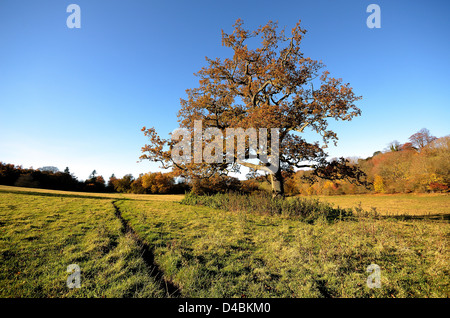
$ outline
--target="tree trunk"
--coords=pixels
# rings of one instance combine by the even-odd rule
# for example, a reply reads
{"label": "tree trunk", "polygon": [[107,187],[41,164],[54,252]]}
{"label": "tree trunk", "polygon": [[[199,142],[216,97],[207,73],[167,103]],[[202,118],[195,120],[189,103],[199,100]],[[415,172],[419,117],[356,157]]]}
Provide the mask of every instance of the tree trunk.
{"label": "tree trunk", "polygon": [[283,197],[284,199],[284,185],[283,178],[281,172],[281,168],[279,168],[277,172],[274,174],[270,174],[271,178],[272,194],[272,196],[273,198],[278,197]]}

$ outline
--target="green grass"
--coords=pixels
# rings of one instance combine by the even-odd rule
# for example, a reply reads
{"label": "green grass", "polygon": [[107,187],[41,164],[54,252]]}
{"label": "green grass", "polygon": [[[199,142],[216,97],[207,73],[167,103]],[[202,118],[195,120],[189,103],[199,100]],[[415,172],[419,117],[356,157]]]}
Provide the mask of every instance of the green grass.
{"label": "green grass", "polygon": [[[267,216],[248,213],[232,213],[207,207],[187,206],[172,202],[120,201],[118,205],[124,217],[147,243],[154,246],[155,258],[166,277],[179,286],[184,297],[446,297],[450,296],[448,239],[450,232],[450,225],[446,222],[420,220],[404,221],[363,218],[353,221],[338,221],[330,223],[322,219],[310,224],[281,216]],[[382,289],[369,289],[366,284],[368,274],[365,269],[372,263],[380,265]]]}
{"label": "green grass", "polygon": [[[0,272],[0,297],[160,297],[165,295],[156,281],[148,275],[149,269],[141,258],[140,248],[130,236],[122,233],[120,221],[115,217],[115,211],[110,200],[51,196],[16,193],[0,193],[0,253],[1,257]],[[81,271],[81,288],[68,289],[66,283],[69,273],[65,273],[69,264],[79,264]]]}
{"label": "green grass", "polygon": [[[0,297],[164,297],[168,294],[142,257],[142,250],[134,236],[125,233],[120,220],[115,214],[113,201],[141,240],[152,249],[155,261],[164,278],[179,286],[182,297],[450,297],[449,252],[450,222],[443,220],[402,220],[359,216],[350,220],[327,220],[319,216],[309,223],[284,215],[272,215],[240,211],[226,211],[204,206],[181,205],[173,196],[139,196],[116,194],[95,194],[9,187],[0,187]],[[81,268],[81,289],[69,289],[66,285],[68,264],[78,264]],[[369,289],[365,283],[369,274],[365,270],[373,262],[381,267],[381,288]]]}

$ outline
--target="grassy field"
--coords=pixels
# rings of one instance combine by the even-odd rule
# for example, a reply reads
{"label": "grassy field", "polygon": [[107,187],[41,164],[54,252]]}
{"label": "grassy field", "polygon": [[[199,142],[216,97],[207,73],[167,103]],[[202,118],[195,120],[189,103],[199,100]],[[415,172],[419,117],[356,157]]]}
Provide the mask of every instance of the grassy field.
{"label": "grassy field", "polygon": [[377,212],[383,215],[390,215],[394,216],[399,215],[433,215],[450,214],[450,194],[395,194],[391,195],[377,194],[375,195],[347,195],[325,196],[311,196],[311,198],[317,198],[343,208],[351,208],[359,206],[363,209],[369,211],[375,208]]}
{"label": "grassy field", "polygon": [[[356,220],[328,222],[322,219],[310,224],[280,216],[268,216],[246,213],[221,211],[205,207],[181,205],[175,196],[158,196],[78,193],[10,187],[0,187],[0,251],[2,261],[0,267],[0,297],[165,297],[169,295],[165,282],[172,283],[178,288],[178,296],[185,297],[450,297],[449,249],[450,223],[444,220],[403,220],[360,217]],[[65,270],[69,264],[78,264],[81,269],[81,288],[69,289],[66,285],[68,274]],[[381,288],[369,288],[366,283],[369,274],[366,270],[370,264],[378,264],[381,270]],[[144,254],[145,249],[149,249],[154,266]]]}
{"label": "grassy field", "polygon": [[[450,228],[447,222],[417,221],[403,221],[372,219],[361,219],[356,222],[340,221],[332,223],[320,221],[312,225],[280,217],[226,212],[203,207],[178,205],[172,202],[155,202],[151,205],[142,201],[120,201],[118,205],[124,216],[141,236],[154,248],[155,257],[168,278],[180,287],[184,296],[191,297],[444,297],[449,296],[449,268],[448,239]],[[367,275],[366,268],[373,263],[382,268],[381,277],[382,289],[369,289],[366,285]]]}
{"label": "grassy field", "polygon": [[146,200],[153,201],[151,200],[166,201],[178,201],[182,199],[184,195],[173,194],[167,195],[138,194],[108,193],[95,193],[85,192],[63,191],[43,189],[33,188],[20,187],[0,185],[0,192],[9,192],[30,194],[34,193],[38,195],[47,194],[47,196],[66,197],[96,198],[107,199],[125,199],[142,200]]}
{"label": "grassy field", "polygon": [[[76,197],[27,193],[8,193],[0,192],[0,253],[1,257],[0,272],[0,297],[160,297],[165,296],[159,282],[148,275],[150,270],[141,258],[141,249],[131,237],[122,231],[122,224],[115,215],[115,210],[110,200]],[[69,275],[66,271],[69,264],[77,264],[81,267],[82,288],[69,289],[65,283]]]}

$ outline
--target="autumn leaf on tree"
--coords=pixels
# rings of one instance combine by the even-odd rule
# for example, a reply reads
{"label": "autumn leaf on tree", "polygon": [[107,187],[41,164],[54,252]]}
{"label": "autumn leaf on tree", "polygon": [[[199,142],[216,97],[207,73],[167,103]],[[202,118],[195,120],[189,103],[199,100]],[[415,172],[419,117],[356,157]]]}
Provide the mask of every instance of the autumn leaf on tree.
{"label": "autumn leaf on tree", "polygon": [[[278,129],[280,142],[277,166],[278,170],[270,174],[273,195],[284,195],[283,176],[282,171],[292,172],[296,169],[321,167],[323,173],[327,156],[323,149],[328,143],[337,141],[337,134],[328,127],[328,120],[337,120],[348,121],[362,113],[355,103],[362,97],[356,96],[348,83],[343,83],[342,79],[332,77],[322,62],[306,57],[301,50],[301,43],[307,31],[302,28],[299,21],[288,35],[284,29],[280,30],[277,23],[271,21],[253,31],[245,29],[242,20],[238,19],[231,34],[222,31],[222,45],[231,49],[231,56],[222,60],[206,58],[207,65],[195,74],[199,79],[198,87],[186,90],[187,97],[181,100],[181,108],[178,114],[180,126],[194,134],[194,121],[202,120],[203,128],[218,128],[226,137],[226,129],[241,128],[268,129],[267,144],[271,144],[274,138],[270,129]],[[238,171],[241,165],[254,170],[266,171],[268,164],[257,150],[256,157],[259,161],[242,159],[236,151],[232,156],[235,160],[231,163],[226,161],[226,138],[224,139],[221,154],[225,160],[218,163],[173,162],[171,150],[177,141],[160,138],[154,128],[142,128],[150,143],[141,148],[143,153],[140,158],[160,162],[164,168],[170,168],[193,177],[201,177]],[[307,128],[320,136],[323,143],[307,141],[301,136]],[[338,160],[330,171],[348,172],[352,169],[338,169],[337,165],[346,163]],[[247,42],[259,39],[259,47],[254,48]],[[206,141],[202,139],[202,149],[205,149]],[[248,158],[250,154],[247,150],[243,158]],[[336,172],[335,177],[341,176]]]}

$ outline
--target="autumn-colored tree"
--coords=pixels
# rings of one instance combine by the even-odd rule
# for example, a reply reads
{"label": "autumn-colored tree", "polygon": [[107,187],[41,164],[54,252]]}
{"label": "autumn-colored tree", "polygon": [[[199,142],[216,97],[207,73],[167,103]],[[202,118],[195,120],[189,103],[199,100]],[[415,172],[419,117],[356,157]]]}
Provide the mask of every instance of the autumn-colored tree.
{"label": "autumn-colored tree", "polygon": [[142,176],[142,184],[143,188],[147,190],[147,192],[154,194],[161,194],[170,193],[174,185],[174,179],[172,173],[166,173],[157,172],[153,173],[147,173]]}
{"label": "autumn-colored tree", "polygon": [[[226,161],[225,140],[223,144],[223,152],[218,155],[224,159],[221,163],[195,163],[187,161],[181,164],[172,159],[171,149],[178,141],[160,138],[154,128],[143,128],[145,135],[149,137],[150,143],[142,148],[143,154],[140,158],[161,162],[164,168],[171,167],[196,176],[208,176],[236,171],[242,166],[270,174],[273,195],[284,195],[283,175],[282,170],[292,172],[297,168],[323,168],[327,165],[326,154],[318,142],[310,143],[300,136],[307,128],[321,136],[325,147],[330,141],[337,142],[337,134],[328,128],[328,119],[348,121],[362,112],[353,104],[361,98],[355,95],[349,84],[331,76],[322,63],[305,56],[301,50],[301,42],[306,32],[298,22],[288,36],[284,29],[280,31],[277,23],[271,21],[253,31],[244,29],[242,20],[238,19],[231,34],[222,31],[222,44],[233,51],[232,57],[223,60],[206,58],[207,64],[195,75],[199,77],[199,87],[186,90],[187,98],[181,100],[181,108],[178,115],[181,128],[188,129],[193,137],[195,120],[202,120],[204,128],[217,128],[225,137],[227,129],[267,128],[267,145],[271,145],[277,136],[271,133],[271,128],[278,128],[280,142],[278,162],[269,162],[263,157],[260,149],[253,158],[257,160],[248,160],[250,153],[247,147],[244,157],[236,152],[232,154],[234,161],[230,163]],[[255,38],[260,38],[260,47],[250,48]],[[269,168],[271,164],[278,168],[274,173]],[[201,148],[205,149],[206,143],[204,139]],[[342,168],[340,172],[350,171]],[[267,155],[273,154],[268,150]]]}
{"label": "autumn-colored tree", "polygon": [[91,178],[86,180],[85,183],[84,189],[85,191],[94,192],[104,192],[106,187],[105,186],[105,181],[103,177],[104,176],[96,176],[96,174],[95,169],[91,175],[90,174]]}
{"label": "autumn-colored tree", "polygon": [[114,181],[114,189],[118,192],[126,193],[130,192],[131,188],[131,185],[134,180],[134,176],[133,178],[132,174],[127,174],[122,178],[118,179]]}
{"label": "autumn-colored tree", "polygon": [[385,191],[385,187],[384,182],[382,177],[378,175],[375,175],[374,186],[374,190],[379,193],[384,193]]}
{"label": "autumn-colored tree", "polygon": [[130,186],[129,192],[137,194],[144,194],[147,192],[142,183],[142,175],[140,175],[137,179],[133,180]]}
{"label": "autumn-colored tree", "polygon": [[103,177],[104,176],[98,176],[95,178],[95,182],[98,184],[102,184],[101,185],[105,186],[105,181]]}
{"label": "autumn-colored tree", "polygon": [[244,193],[252,193],[261,191],[259,186],[259,182],[258,182],[254,179],[249,179],[247,180],[242,180],[241,183],[240,191]]}
{"label": "autumn-colored tree", "polygon": [[296,174],[294,173],[295,174],[290,174],[285,176],[284,181],[284,188],[286,195],[295,195],[300,193],[300,192],[297,186],[296,178]]}
{"label": "autumn-colored tree", "polygon": [[403,151],[410,151],[415,149],[415,148],[411,142],[406,142],[408,143],[405,143],[400,146],[400,150]]}
{"label": "autumn-colored tree", "polygon": [[416,133],[410,136],[409,139],[414,147],[420,151],[426,146],[432,142],[433,141],[437,139],[435,136],[432,136],[429,130],[425,128],[423,128]]}
{"label": "autumn-colored tree", "polygon": [[241,183],[237,178],[225,175],[216,174],[208,178],[192,178],[189,183],[191,187],[191,191],[196,194],[206,194],[225,193],[231,191],[241,191]]}
{"label": "autumn-colored tree", "polygon": [[22,168],[19,166],[14,166],[13,164],[9,164],[1,162],[0,163],[0,184],[9,185],[14,185],[15,182],[22,173]]}
{"label": "autumn-colored tree", "polygon": [[115,182],[117,181],[117,177],[116,179],[114,172],[110,177],[108,181],[108,183],[106,187],[106,190],[109,192],[114,192],[115,188]]}
{"label": "autumn-colored tree", "polygon": [[444,136],[433,141],[425,147],[423,149],[418,157],[423,157],[424,161],[421,165],[424,169],[427,178],[426,182],[428,190],[437,191],[443,191],[448,192],[450,189],[450,136]]}
{"label": "autumn-colored tree", "polygon": [[[402,144],[397,141],[398,148],[392,151],[388,148],[383,152],[377,151],[372,156],[365,159],[352,159],[350,164],[356,164],[366,175],[367,179],[373,187],[364,187],[353,183],[347,180],[339,180],[332,183],[326,180],[326,176],[338,173],[339,169],[335,171],[326,171],[324,178],[312,185],[307,181],[322,169],[306,171],[298,170],[294,176],[298,179],[293,183],[300,193],[306,195],[317,194],[315,195],[325,194],[329,195],[367,193],[370,189],[378,193],[441,192],[448,192],[450,188],[450,136],[445,136],[437,139],[424,146],[420,152],[409,142]],[[294,178],[290,177],[289,182]],[[326,168],[330,169],[331,165]]]}

